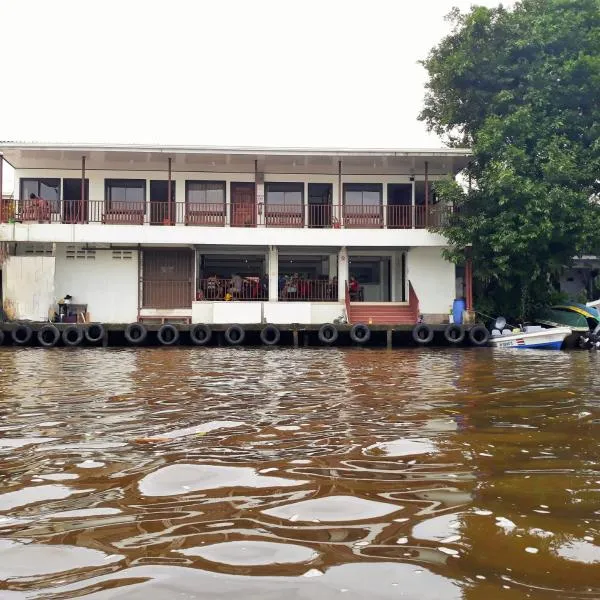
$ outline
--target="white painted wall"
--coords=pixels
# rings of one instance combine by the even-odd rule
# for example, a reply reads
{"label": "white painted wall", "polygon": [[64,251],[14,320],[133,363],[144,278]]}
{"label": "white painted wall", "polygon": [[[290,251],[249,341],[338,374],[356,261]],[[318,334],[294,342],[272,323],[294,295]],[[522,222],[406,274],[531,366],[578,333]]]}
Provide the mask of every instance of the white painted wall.
{"label": "white painted wall", "polygon": [[214,302],[201,301],[197,302],[192,302],[192,311],[191,315],[192,319],[192,323],[199,323],[210,324],[214,323]]}
{"label": "white painted wall", "polygon": [[246,324],[270,323],[275,324],[320,324],[333,321],[344,313],[345,309],[344,304],[335,302],[328,303],[296,302],[218,302],[201,301],[192,303],[192,323],[225,324],[231,323]]}
{"label": "white painted wall", "polygon": [[419,298],[420,310],[422,314],[447,314],[455,297],[455,265],[444,259],[439,248],[411,248],[407,254],[407,276]]}
{"label": "white painted wall", "polygon": [[261,323],[262,319],[262,302],[241,302],[213,302],[213,323],[220,324],[252,324]]}
{"label": "white painted wall", "polygon": [[56,244],[55,292],[58,298],[68,293],[73,296],[73,303],[87,304],[91,320],[110,323],[129,323],[137,320],[138,298],[138,268],[137,251],[133,250],[131,259],[113,258],[113,250],[95,250],[95,259],[87,258],[67,258],[68,245]]}
{"label": "white painted wall", "polygon": [[38,321],[47,321],[49,317],[49,311],[56,309],[54,288],[55,268],[55,258],[46,256],[10,256],[2,267],[3,306],[9,318]]}
{"label": "white painted wall", "polygon": [[346,317],[345,310],[345,303],[341,302],[334,302],[330,303],[310,303],[311,313],[311,324],[319,324],[330,323],[343,315]]}
{"label": "white painted wall", "polygon": [[281,324],[289,324],[294,323],[307,324],[311,323],[311,303],[307,302],[266,302],[264,308],[264,315],[266,323]]}

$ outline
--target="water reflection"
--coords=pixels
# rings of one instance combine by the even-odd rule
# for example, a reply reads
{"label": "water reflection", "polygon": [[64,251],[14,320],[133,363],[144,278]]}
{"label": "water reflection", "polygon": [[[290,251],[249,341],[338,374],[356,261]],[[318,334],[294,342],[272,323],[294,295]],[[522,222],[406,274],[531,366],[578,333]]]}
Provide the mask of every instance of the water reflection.
{"label": "water reflection", "polygon": [[0,597],[36,593],[52,597],[128,598],[229,597],[242,592],[248,597],[349,598],[550,598],[596,598],[600,596],[598,429],[600,418],[598,355],[585,353],[518,353],[468,349],[396,351],[318,349],[147,349],[133,350],[64,350],[6,349],[0,352],[0,469],[4,476],[0,497]]}

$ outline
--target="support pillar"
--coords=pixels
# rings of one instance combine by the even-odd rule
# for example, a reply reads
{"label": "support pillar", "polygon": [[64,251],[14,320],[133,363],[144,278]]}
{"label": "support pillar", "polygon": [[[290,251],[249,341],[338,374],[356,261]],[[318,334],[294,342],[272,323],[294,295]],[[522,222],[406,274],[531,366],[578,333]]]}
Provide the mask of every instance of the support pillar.
{"label": "support pillar", "polygon": [[473,277],[472,259],[468,256],[465,263],[465,300],[466,310],[470,311],[473,310]]}
{"label": "support pillar", "polygon": [[428,227],[429,221],[429,189],[428,166],[428,161],[425,161],[425,172],[424,176],[425,180],[425,227]]}
{"label": "support pillar", "polygon": [[411,176],[411,228],[415,230],[415,216],[416,208],[415,210],[416,200],[416,189],[415,178]]}
{"label": "support pillar", "polygon": [[338,208],[337,213],[338,223],[339,227],[343,227],[343,213],[342,209],[343,201],[342,173],[342,162],[340,159],[338,162]]}
{"label": "support pillar", "polygon": [[388,185],[384,182],[382,192],[382,208],[383,212],[382,219],[383,228],[387,230],[388,222]]}
{"label": "support pillar", "polygon": [[345,301],[346,286],[349,279],[349,261],[348,252],[346,247],[342,247],[338,254],[338,301]]}
{"label": "support pillar", "polygon": [[173,225],[175,221],[174,215],[172,213],[173,209],[172,200],[172,159],[170,156],[168,159],[168,165],[167,198],[168,207],[167,210],[167,219],[169,225]]}
{"label": "support pillar", "polygon": [[278,301],[278,282],[279,278],[278,259],[278,248],[275,246],[270,246],[268,254],[268,266],[269,288],[268,292],[269,294],[268,301]]}
{"label": "support pillar", "polygon": [[3,158],[3,154],[0,153],[0,222],[8,222],[8,216],[7,203],[4,202],[3,195],[3,164],[4,160]]}
{"label": "support pillar", "polygon": [[[76,221],[80,223],[85,223],[85,215],[84,204],[86,199],[85,194],[85,185],[86,163],[86,157],[82,155],[81,182],[80,207],[79,213],[79,217]],[[64,210],[63,213],[64,216]]]}

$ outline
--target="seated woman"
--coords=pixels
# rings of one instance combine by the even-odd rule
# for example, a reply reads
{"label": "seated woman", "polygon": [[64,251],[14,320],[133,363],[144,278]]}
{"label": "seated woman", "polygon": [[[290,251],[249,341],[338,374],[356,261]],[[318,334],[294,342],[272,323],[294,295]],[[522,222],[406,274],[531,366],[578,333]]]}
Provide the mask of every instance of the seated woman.
{"label": "seated woman", "polygon": [[357,279],[352,276],[349,281],[349,293],[351,301],[358,301],[362,300],[361,288]]}

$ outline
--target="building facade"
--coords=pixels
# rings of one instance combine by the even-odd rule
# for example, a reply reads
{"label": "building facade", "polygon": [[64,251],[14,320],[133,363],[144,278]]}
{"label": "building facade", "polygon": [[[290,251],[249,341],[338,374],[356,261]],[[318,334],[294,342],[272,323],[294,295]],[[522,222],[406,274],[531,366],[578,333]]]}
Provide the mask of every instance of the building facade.
{"label": "building facade", "polygon": [[0,143],[1,161],[15,168],[15,194],[2,202],[0,236],[8,255],[1,270],[4,312],[11,318],[45,320],[55,312],[58,300],[68,294],[92,322],[123,323],[157,318],[207,323],[325,323],[339,318],[376,323],[414,323],[420,313],[429,321],[443,322],[456,296],[470,296],[469,268],[465,273],[444,259],[443,226],[451,208],[438,203],[431,185],[441,178],[453,177],[467,165],[470,153],[461,149],[420,150],[344,150],[56,145]]}

